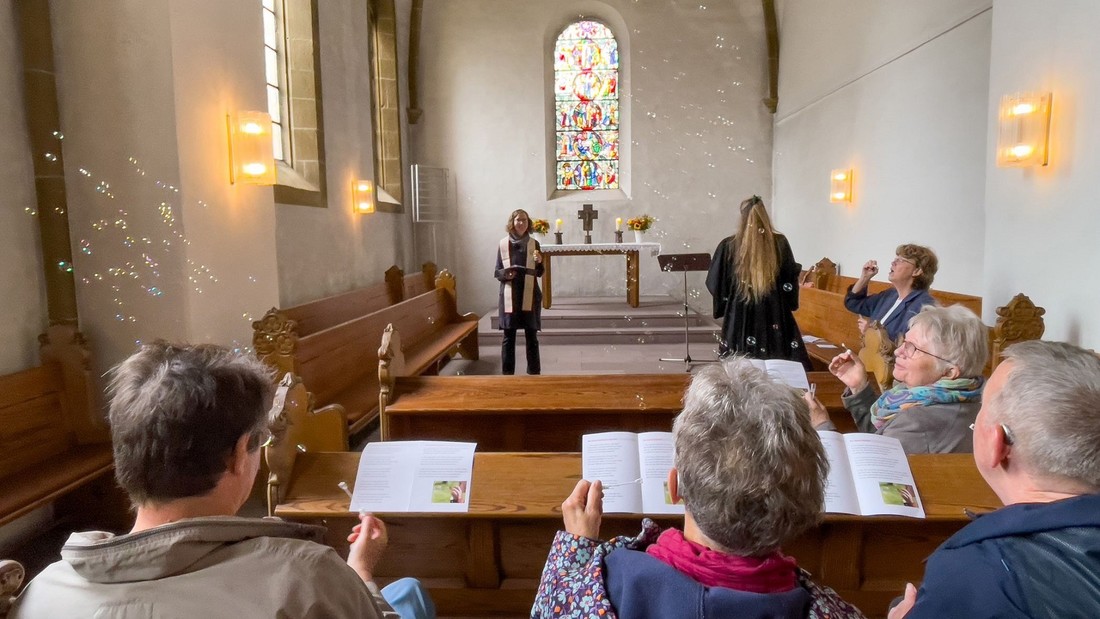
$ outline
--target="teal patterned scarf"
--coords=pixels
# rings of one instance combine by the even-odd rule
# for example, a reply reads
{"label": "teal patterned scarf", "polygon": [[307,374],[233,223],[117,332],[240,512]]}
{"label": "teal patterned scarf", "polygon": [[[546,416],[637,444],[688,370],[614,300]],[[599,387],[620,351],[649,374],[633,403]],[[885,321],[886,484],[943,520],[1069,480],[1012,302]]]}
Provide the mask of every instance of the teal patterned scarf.
{"label": "teal patterned scarf", "polygon": [[909,408],[942,404],[980,401],[985,379],[981,376],[974,378],[941,379],[931,385],[912,387],[899,384],[883,393],[871,407],[872,423],[876,429],[881,429],[901,411]]}

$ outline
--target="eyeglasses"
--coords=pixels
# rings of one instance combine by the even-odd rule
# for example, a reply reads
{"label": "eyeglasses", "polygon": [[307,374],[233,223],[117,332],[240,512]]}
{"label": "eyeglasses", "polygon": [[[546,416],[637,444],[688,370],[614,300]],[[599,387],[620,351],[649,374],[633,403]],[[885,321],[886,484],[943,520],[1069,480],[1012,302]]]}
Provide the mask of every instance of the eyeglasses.
{"label": "eyeglasses", "polygon": [[895,351],[895,355],[905,358],[911,358],[915,351],[920,352],[945,362],[951,365],[958,365],[950,360],[918,347],[909,340],[904,340],[897,348]]}
{"label": "eyeglasses", "polygon": [[264,429],[259,432],[260,445],[261,448],[265,448],[273,446],[276,442],[276,438],[273,432],[268,429]]}
{"label": "eyeglasses", "polygon": [[[1004,424],[999,424],[1004,434],[1004,440],[1005,444],[1010,446],[1014,444],[1015,440],[1012,431]],[[973,424],[969,424],[969,428],[973,433],[976,424],[972,423]]]}
{"label": "eyeglasses", "polygon": [[900,262],[910,263],[909,264],[915,267],[917,266],[915,261],[901,256],[895,256],[891,263],[892,264],[896,264]]}

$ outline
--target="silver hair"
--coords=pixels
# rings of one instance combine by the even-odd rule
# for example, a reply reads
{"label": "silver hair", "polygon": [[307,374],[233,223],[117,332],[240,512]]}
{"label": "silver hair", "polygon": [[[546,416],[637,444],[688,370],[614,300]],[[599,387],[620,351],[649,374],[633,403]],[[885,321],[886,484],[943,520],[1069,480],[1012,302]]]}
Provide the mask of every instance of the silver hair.
{"label": "silver hair", "polygon": [[687,509],[703,533],[728,553],[750,556],[772,552],[821,520],[828,464],[822,443],[811,425],[807,403],[791,388],[774,381],[744,358],[734,358],[698,371],[685,395],[683,412],[674,420],[673,430],[680,491]]}
{"label": "silver hair", "polygon": [[1012,345],[1004,353],[1005,362],[1011,363],[1003,388],[992,400],[990,412],[994,422],[1004,424],[1011,434],[1013,448],[1029,471],[1043,476],[1067,479],[1087,486],[1095,491],[1100,489],[1100,357],[1090,351],[1062,342],[1028,341]]}
{"label": "silver hair", "polygon": [[186,497],[201,496],[212,490],[226,469],[226,459],[242,436],[249,436],[248,449],[255,450],[268,421],[268,410],[274,389],[271,370],[254,357],[212,345],[178,345],[159,340],[143,345],[140,350],[114,368],[108,389],[110,399],[109,414],[117,480],[135,505],[164,502]]}
{"label": "silver hair", "polygon": [[[932,352],[948,360],[958,368],[962,377],[973,377],[981,375],[988,361],[989,355],[988,329],[974,312],[960,304],[944,307],[928,305],[909,320],[909,329],[918,326],[923,327],[928,338]],[[946,364],[939,360],[942,369],[946,369]]]}

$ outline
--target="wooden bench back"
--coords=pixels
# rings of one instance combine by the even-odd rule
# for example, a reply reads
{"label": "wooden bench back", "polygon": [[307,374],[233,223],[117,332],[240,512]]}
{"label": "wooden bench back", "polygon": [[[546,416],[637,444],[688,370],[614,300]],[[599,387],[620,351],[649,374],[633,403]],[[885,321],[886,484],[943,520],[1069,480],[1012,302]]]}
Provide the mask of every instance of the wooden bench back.
{"label": "wooden bench back", "polygon": [[289,482],[291,472],[298,454],[319,451],[348,451],[348,425],[343,407],[335,404],[315,410],[313,397],[297,376],[287,373],[279,383],[272,409],[278,411],[274,416],[271,429],[274,436],[272,443],[264,448],[264,461],[268,470],[267,491],[268,515],[273,515],[275,506],[279,503]]}
{"label": "wooden bench back", "polygon": [[360,289],[324,298],[297,306],[281,309],[286,319],[295,320],[298,336],[306,336],[340,324],[391,305],[401,300],[400,295],[394,296],[387,282],[382,282]]}
{"label": "wooden bench back", "polygon": [[0,377],[0,477],[4,477],[55,457],[75,444],[74,434],[68,428],[62,395],[63,388],[59,364],[52,363]]}
{"label": "wooden bench back", "polygon": [[90,354],[82,334],[73,326],[57,325],[50,328],[38,338],[43,365],[0,377],[0,477],[32,468],[37,464],[48,461],[76,445],[110,442],[109,433],[103,420],[97,415],[90,377]]}

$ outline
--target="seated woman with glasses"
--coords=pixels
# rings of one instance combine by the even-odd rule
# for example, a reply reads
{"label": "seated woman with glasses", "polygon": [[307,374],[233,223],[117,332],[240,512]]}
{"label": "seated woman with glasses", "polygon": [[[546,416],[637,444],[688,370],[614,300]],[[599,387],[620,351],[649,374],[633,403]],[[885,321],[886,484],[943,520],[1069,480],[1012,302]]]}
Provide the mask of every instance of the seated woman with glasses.
{"label": "seated woman with glasses", "polygon": [[[910,320],[904,340],[895,351],[894,386],[877,398],[869,381],[865,366],[853,352],[847,351],[833,358],[828,369],[848,386],[842,399],[860,431],[885,435],[899,439],[907,453],[970,453],[972,449],[972,425],[981,405],[981,395],[985,382],[982,373],[989,355],[986,328],[977,315],[962,305],[948,307],[926,306]],[[814,429],[835,430],[823,405],[807,393]]]}
{"label": "seated woman with glasses", "polygon": [[890,339],[895,341],[906,332],[910,319],[920,311],[922,307],[936,303],[929,290],[938,269],[938,259],[930,248],[912,244],[905,244],[897,246],[895,259],[891,263],[888,278],[893,288],[868,296],[868,282],[879,272],[876,260],[869,260],[863,267],[860,278],[849,288],[844,303],[848,310],[859,315],[860,332],[864,331],[869,321],[876,321],[884,326]]}

